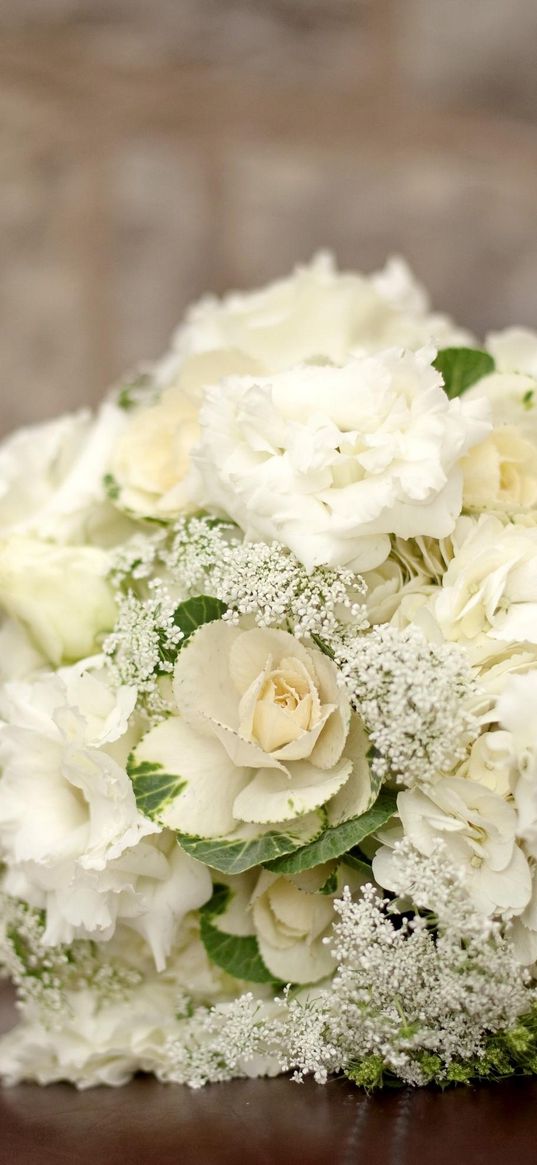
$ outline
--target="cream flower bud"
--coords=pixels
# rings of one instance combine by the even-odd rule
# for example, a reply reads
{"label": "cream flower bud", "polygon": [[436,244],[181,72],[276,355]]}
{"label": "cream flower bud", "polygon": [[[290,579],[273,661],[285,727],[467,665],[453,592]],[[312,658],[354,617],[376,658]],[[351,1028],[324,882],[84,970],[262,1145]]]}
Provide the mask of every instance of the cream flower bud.
{"label": "cream flower bud", "polygon": [[97,648],[99,636],[112,628],[116,617],[116,608],[111,587],[107,579],[110,563],[108,553],[95,547],[61,547],[28,538],[14,536],[0,544],[0,608],[23,625],[40,651],[55,665],[78,660],[93,654]]}

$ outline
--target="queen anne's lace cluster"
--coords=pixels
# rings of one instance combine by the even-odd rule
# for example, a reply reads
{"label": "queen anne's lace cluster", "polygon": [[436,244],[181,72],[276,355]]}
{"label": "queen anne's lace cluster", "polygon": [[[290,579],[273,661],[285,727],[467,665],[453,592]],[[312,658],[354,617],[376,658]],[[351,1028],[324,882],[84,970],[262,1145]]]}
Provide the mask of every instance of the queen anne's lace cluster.
{"label": "queen anne's lace cluster", "polygon": [[372,766],[379,779],[391,779],[408,786],[432,781],[449,772],[464,758],[469,744],[477,735],[479,725],[470,708],[470,702],[475,690],[475,682],[464,654],[455,644],[430,644],[416,627],[409,627],[402,631],[388,625],[381,625],[366,636],[348,638],[338,649],[337,659],[350,691],[353,703],[362,716],[373,746]]}
{"label": "queen anne's lace cluster", "polygon": [[[287,993],[269,1009],[250,996],[201,1016],[194,1015],[187,1038],[170,1042],[167,1051],[170,1061],[165,1076],[195,1085],[228,1078],[263,1058],[267,1068],[294,1071],[298,1080],[309,1073],[322,1084],[331,1073],[346,1071],[365,1084],[374,1084],[384,1071],[412,1084],[425,1084],[433,1072],[437,1081],[456,1079],[459,1065],[485,1055],[488,1038],[496,1032],[516,1027],[520,1015],[531,1007],[535,993],[528,989],[528,973],[521,969],[497,925],[486,921],[466,899],[463,872],[452,869],[441,851],[426,860],[403,843],[398,852],[400,891],[407,894],[419,912],[402,919],[370,884],[355,902],[347,889],[336,907],[341,918],[335,927],[333,953],[339,964],[331,986],[307,998]],[[434,902],[434,914],[427,913]]]}
{"label": "queen anne's lace cluster", "polygon": [[173,621],[178,602],[199,593],[211,594],[228,608],[222,617],[233,624],[250,615],[257,626],[290,629],[297,639],[310,638],[334,655],[349,632],[353,638],[368,625],[362,597],[366,589],[363,580],[348,569],[319,566],[309,573],[281,544],[240,542],[236,526],[204,517],[181,518],[169,536],[162,531],[136,536],[115,554],[111,576],[114,583],[119,613],[114,631],[104,641],[104,650],[110,661],[113,681],[136,686],[147,712],[157,718],[168,708],[158,678],[171,671],[184,634]]}
{"label": "queen anne's lace cluster", "polygon": [[2,927],[0,934],[0,964],[10,976],[17,989],[19,1007],[34,1010],[46,1026],[61,1026],[69,1009],[69,993],[89,991],[98,997],[102,1004],[124,999],[143,981],[141,974],[118,959],[107,960],[104,948],[87,940],[78,940],[70,945],[48,946],[42,941],[45,927],[43,913],[28,906],[25,902],[3,895],[1,902]]}

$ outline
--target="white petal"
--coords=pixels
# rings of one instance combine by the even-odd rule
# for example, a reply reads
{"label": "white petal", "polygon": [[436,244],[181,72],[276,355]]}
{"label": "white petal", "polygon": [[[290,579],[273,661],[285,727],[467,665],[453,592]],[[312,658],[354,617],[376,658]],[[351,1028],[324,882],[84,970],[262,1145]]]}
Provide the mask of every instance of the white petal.
{"label": "white petal", "polygon": [[311,675],[313,669],[311,655],[303,645],[289,633],[270,629],[255,628],[243,632],[236,638],[231,648],[229,660],[230,675],[236,690],[241,694],[247,690],[260,673],[264,672],[268,657],[272,656],[272,667],[277,668],[282,658],[295,657],[300,661]]}
{"label": "white petal", "polygon": [[233,811],[236,817],[246,822],[269,823],[281,822],[309,812],[321,806],[336,794],[349,777],[352,766],[350,761],[344,760],[328,774],[323,770],[316,769],[306,762],[295,762],[290,768],[290,776],[261,768],[234,801]]}
{"label": "white petal", "polygon": [[200,627],[179,654],[174,670],[173,690],[178,709],[186,720],[196,719],[204,714],[212,719],[224,722],[236,731],[238,727],[238,699],[229,674],[229,657],[232,646],[241,633],[239,629],[221,621],[217,621]]}
{"label": "white petal", "polygon": [[149,761],[162,765],[165,771],[177,776],[186,782],[184,789],[163,812],[162,822],[170,828],[201,837],[213,837],[225,835],[234,828],[233,803],[237,795],[247,784],[251,774],[234,766],[216,740],[199,735],[180,718],[171,718],[152,729],[143,739],[136,751],[136,761]]}
{"label": "white petal", "polygon": [[284,983],[290,982],[299,983],[313,983],[331,974],[335,967],[335,961],[326,945],[320,939],[311,944],[301,942],[282,950],[272,947],[259,935],[258,940],[261,955],[270,972]]}
{"label": "white petal", "polygon": [[367,758],[369,743],[360,719],[356,714],[352,714],[350,728],[345,747],[344,759],[348,756],[352,767],[347,781],[333,799],[328,807],[329,820],[331,825],[337,825],[365,812],[369,806],[371,797],[371,783],[369,766]]}

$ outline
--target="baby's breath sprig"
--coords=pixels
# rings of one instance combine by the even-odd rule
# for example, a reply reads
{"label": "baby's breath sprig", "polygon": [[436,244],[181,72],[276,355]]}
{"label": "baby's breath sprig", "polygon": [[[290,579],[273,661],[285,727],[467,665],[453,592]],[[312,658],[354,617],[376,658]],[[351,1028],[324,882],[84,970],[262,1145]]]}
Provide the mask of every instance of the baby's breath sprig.
{"label": "baby's breath sprig", "polygon": [[32,1010],[47,1024],[62,1023],[62,1014],[68,1006],[69,992],[91,991],[103,1003],[127,998],[130,991],[141,983],[142,977],[138,971],[116,961],[107,960],[104,956],[104,947],[89,940],[77,940],[69,945],[48,946],[43,941],[45,919],[42,911],[33,908],[24,902],[6,895],[0,895],[2,926],[0,933],[0,962],[5,968],[16,988],[19,1008]]}

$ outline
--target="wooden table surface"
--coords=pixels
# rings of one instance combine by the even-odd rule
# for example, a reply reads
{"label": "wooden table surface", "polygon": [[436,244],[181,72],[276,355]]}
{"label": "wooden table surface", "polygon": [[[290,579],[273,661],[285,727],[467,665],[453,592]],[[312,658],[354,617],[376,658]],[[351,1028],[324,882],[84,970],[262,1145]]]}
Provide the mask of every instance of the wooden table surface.
{"label": "wooden table surface", "polygon": [[[44,1088],[28,1085],[0,1091],[0,1165],[232,1165],[348,1165],[489,1165],[507,1165],[520,1161],[527,1165],[537,1162],[537,1081],[521,1081],[441,1092],[430,1090],[402,1090],[366,1097],[342,1080],[321,1087],[309,1082],[299,1086],[284,1080],[238,1081],[193,1092],[184,1087],[164,1086],[151,1079],[140,1078],[121,1090],[98,1088],[80,1093],[66,1084]],[[13,1017],[8,991],[0,990],[0,1021],[5,1030]]]}

